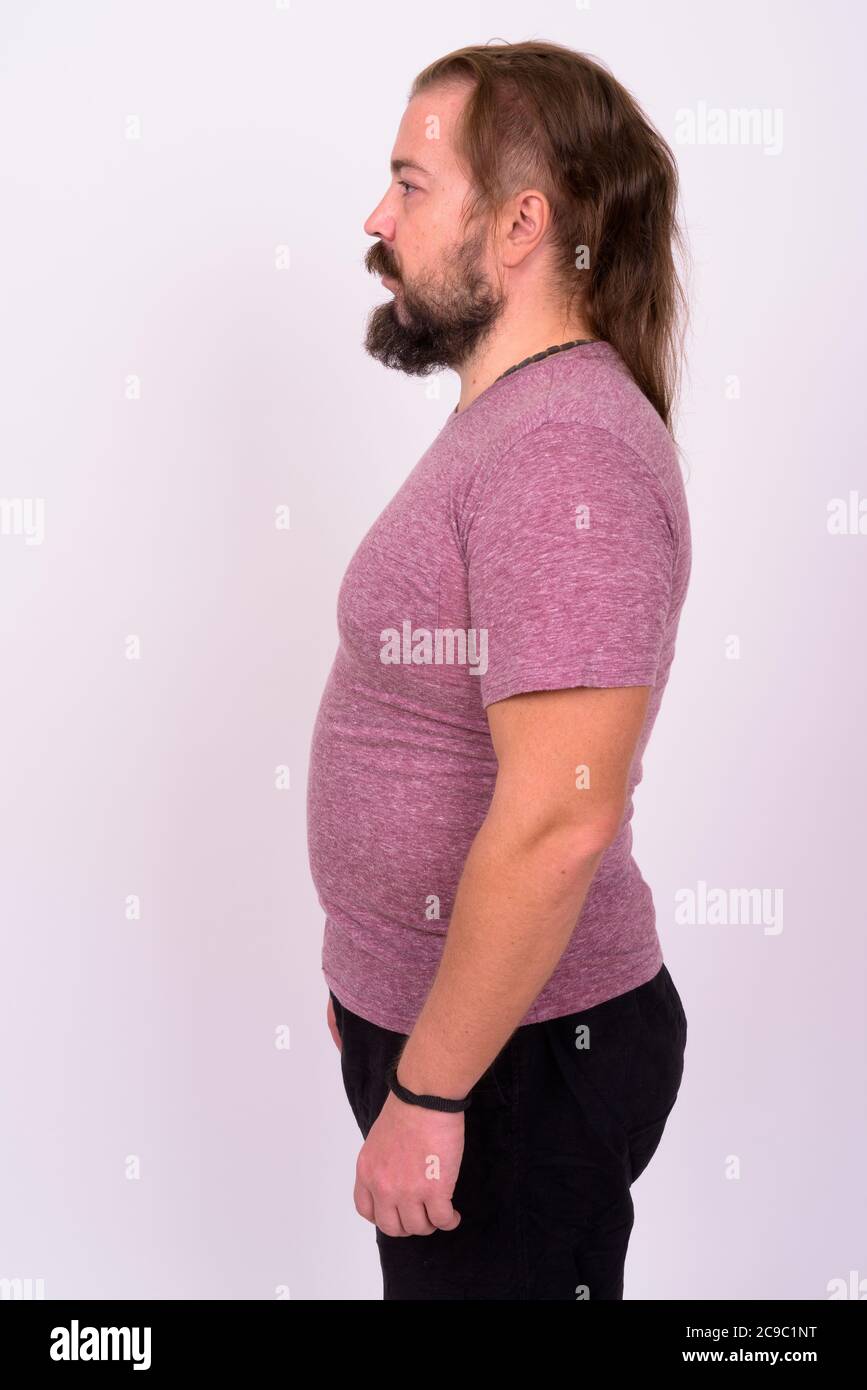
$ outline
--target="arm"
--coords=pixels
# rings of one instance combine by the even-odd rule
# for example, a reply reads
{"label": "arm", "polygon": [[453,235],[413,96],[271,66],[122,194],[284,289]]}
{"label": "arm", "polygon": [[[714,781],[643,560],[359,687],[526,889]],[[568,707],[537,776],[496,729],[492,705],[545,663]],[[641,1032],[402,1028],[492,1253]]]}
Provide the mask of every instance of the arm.
{"label": "arm", "polygon": [[[488,718],[499,767],[492,804],[466,859],[436,980],[400,1059],[399,1080],[414,1092],[463,1097],[493,1061],[553,972],[571,936],[602,854],[618,832],[624,806],[628,771],[643,724],[650,690],[649,686],[600,689],[582,688],[517,695],[489,706]],[[575,768],[581,763],[590,767],[589,788],[576,789]]]}
{"label": "arm", "polygon": [[[650,686],[600,689],[584,688],[521,694],[490,704],[488,717],[499,766],[492,803],[465,861],[438,973],[397,1067],[400,1081],[415,1092],[463,1097],[497,1055],[556,966],[574,928],[592,877],[620,822],[630,764],[645,716]],[[463,1154],[465,1114],[419,1109],[390,1093],[356,1161],[355,1209],[388,1235],[401,1236],[454,1229],[461,1219],[451,1202]],[[575,788],[576,765],[588,765],[591,785],[585,790]]]}

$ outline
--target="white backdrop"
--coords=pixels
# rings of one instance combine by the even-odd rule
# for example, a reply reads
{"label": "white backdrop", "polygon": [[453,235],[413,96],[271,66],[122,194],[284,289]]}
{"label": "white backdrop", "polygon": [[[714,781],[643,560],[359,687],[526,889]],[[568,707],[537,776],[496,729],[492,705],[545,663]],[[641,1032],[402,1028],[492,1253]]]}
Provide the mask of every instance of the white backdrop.
{"label": "white backdrop", "polygon": [[[459,393],[453,374],[429,383],[386,372],[361,349],[366,312],[384,293],[363,268],[364,221],[381,196],[410,79],[433,58],[465,43],[545,37],[601,57],[640,100],[678,156],[694,268],[690,372],[682,419],[695,559],[674,668],[635,799],[636,858],[655,895],[662,947],[690,1019],[684,1086],[657,1156],[634,1188],[637,1216],[627,1267],[626,1298],[801,1298],[867,1295],[865,1223],[855,1218],[865,1155],[864,580],[867,535],[829,530],[829,503],[867,495],[864,443],[863,18],[843,1],[736,0],[724,6],[673,0],[350,6],[257,0],[0,4],[2,380],[0,523],[3,820],[0,1123],[0,1277],[48,1297],[378,1299],[382,1290],[373,1232],[351,1203],[359,1135],[343,1092],[319,964],[322,918],[307,871],[304,797],[310,729],[336,643],[336,591],[353,548],[436,433]],[[783,904],[775,926],[678,921],[678,895],[703,883],[732,903],[742,888]]]}

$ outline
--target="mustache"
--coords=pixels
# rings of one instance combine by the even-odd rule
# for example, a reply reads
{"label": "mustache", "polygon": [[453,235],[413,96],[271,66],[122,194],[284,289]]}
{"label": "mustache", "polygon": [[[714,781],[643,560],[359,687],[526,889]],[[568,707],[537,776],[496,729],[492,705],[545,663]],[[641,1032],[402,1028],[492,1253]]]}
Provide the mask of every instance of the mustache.
{"label": "mustache", "polygon": [[396,280],[400,278],[389,253],[382,242],[378,241],[368,248],[364,258],[365,267],[371,274],[384,275]]}

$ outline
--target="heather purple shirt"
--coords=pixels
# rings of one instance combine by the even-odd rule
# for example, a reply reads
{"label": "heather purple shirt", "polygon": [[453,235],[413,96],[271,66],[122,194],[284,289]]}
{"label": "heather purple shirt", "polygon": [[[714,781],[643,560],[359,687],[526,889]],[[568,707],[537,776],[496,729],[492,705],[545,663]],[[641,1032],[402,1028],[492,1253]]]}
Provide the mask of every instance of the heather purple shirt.
{"label": "heather purple shirt", "polygon": [[632,796],[669,672],[691,564],[689,519],[677,453],[664,425],[609,344],[598,342],[557,353],[496,380],[466,410],[450,414],[440,432],[361,542],[345,573],[338,599],[339,644],[314,726],[308,782],[308,839],[311,870],[325,918],[321,963],[327,985],[347,1008],[382,1027],[409,1034],[434,981],[463,864],[491,801],[498,768],[484,708],[515,693],[582,686],[652,685],[646,717],[630,770],[626,805],[618,834],[602,857],[569,941],[554,972],[520,1023],[529,1024],[590,1007],[649,981],[663,964],[652,895],[632,855]]}

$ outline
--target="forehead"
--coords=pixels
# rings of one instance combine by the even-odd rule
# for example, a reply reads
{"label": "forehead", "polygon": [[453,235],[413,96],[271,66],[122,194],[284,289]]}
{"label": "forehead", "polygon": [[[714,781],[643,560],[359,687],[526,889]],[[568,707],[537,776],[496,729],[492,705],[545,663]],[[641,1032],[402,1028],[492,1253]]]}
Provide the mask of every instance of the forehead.
{"label": "forehead", "polygon": [[454,135],[456,122],[467,98],[467,88],[441,85],[428,88],[413,98],[406,107],[399,126],[391,158],[413,163],[437,177],[457,174],[459,170],[454,150]]}

